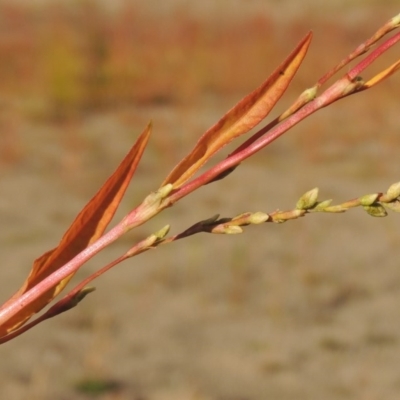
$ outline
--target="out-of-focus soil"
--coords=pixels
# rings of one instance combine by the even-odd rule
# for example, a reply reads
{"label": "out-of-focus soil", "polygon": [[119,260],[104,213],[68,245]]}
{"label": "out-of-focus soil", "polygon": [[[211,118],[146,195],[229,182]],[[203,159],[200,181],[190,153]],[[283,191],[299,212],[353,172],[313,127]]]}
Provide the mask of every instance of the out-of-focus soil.
{"label": "out-of-focus soil", "polygon": [[[200,235],[148,252],[120,265],[94,283],[97,289],[76,308],[0,347],[0,392],[3,399],[85,399],[94,396],[95,384],[102,384],[97,399],[170,400],[282,400],[397,399],[400,388],[400,311],[400,245],[399,214],[389,213],[388,218],[372,218],[358,208],[341,215],[313,215],[280,225],[267,224],[246,228],[244,235],[222,236]],[[197,137],[235,103],[241,96],[222,97],[208,93],[190,104],[137,105],[90,115],[63,125],[29,121],[8,115],[3,125],[14,134],[2,139],[0,171],[0,241],[1,245],[0,300],[4,301],[21,285],[34,258],[56,245],[71,221],[124,156],[150,118],[154,124],[154,135],[116,219],[120,218],[159,185],[168,170],[191,148]],[[400,178],[398,151],[400,144],[398,103],[399,79],[397,75],[373,90],[342,101],[319,113],[241,166],[226,179],[199,190],[102,253],[76,274],[75,282],[124,252],[132,243],[169,223],[174,234],[211,215],[233,216],[245,211],[270,211],[293,208],[301,194],[318,185],[321,200],[331,198],[337,203],[366,194],[385,190]],[[331,54],[328,43],[324,56],[333,64],[344,54]],[[371,32],[385,20],[377,19]]]}

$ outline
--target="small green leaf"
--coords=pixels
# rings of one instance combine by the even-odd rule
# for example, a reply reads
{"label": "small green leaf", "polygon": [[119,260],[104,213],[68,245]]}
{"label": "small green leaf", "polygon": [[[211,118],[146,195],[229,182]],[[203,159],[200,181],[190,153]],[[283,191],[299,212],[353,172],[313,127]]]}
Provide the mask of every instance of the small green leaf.
{"label": "small green leaf", "polygon": [[365,195],[363,196],[359,199],[362,206],[370,206],[374,203],[375,203],[379,196],[379,193],[373,193],[375,194],[371,194]]}
{"label": "small green leaf", "polygon": [[317,86],[313,86],[313,87],[307,89],[302,93],[300,97],[307,103],[314,99],[316,99],[315,98],[317,94],[317,90],[318,90]]}
{"label": "small green leaf", "polygon": [[167,225],[165,226],[155,233],[154,232],[155,237],[156,235],[157,241],[163,240],[168,233],[170,229],[170,225]]}
{"label": "small green leaf", "polygon": [[348,208],[344,207],[341,205],[335,205],[333,206],[325,207],[324,212],[335,213],[342,213],[348,210]]}
{"label": "small green leaf", "polygon": [[393,27],[393,29],[399,26],[400,26],[400,14],[397,15],[391,19],[391,23]]}
{"label": "small green leaf", "polygon": [[314,208],[315,211],[324,211],[325,209],[325,208],[329,207],[332,202],[332,199],[328,199],[330,200],[321,201],[323,202],[318,202],[316,206]]}
{"label": "small green leaf", "polygon": [[77,293],[74,297],[74,298],[76,302],[75,304],[77,304],[81,301],[90,293],[91,293],[97,289],[95,287],[91,287],[87,286],[89,287],[85,287]]}
{"label": "small green leaf", "polygon": [[145,198],[144,203],[149,206],[157,205],[169,195],[173,189],[173,185],[171,184],[166,184],[166,185],[162,187],[156,191],[151,193]]}
{"label": "small green leaf", "polygon": [[390,201],[395,199],[399,197],[400,195],[400,182],[399,182],[392,184],[389,188],[386,194],[387,200]]}
{"label": "small green leaf", "polygon": [[378,204],[377,205],[365,206],[363,206],[364,210],[370,215],[374,217],[383,217],[387,216],[387,213],[384,207]]}
{"label": "small green leaf", "polygon": [[318,192],[319,188],[315,188],[303,194],[296,204],[296,209],[301,210],[305,210],[313,208],[317,202]]}
{"label": "small green leaf", "polygon": [[260,224],[265,222],[270,218],[268,214],[261,212],[254,212],[249,218],[249,222],[252,224]]}

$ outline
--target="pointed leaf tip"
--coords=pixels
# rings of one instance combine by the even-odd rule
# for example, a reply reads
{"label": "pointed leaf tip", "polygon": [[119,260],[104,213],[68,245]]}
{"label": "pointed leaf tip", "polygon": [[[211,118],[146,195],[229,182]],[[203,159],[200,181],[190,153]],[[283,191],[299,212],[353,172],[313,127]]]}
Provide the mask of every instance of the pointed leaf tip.
{"label": "pointed leaf tip", "polygon": [[362,196],[359,200],[360,200],[360,204],[363,206],[370,206],[374,204],[377,200],[379,196],[379,193],[373,193],[375,194],[370,194]]}
{"label": "pointed leaf tip", "polygon": [[317,203],[318,194],[319,190],[318,188],[315,188],[305,193],[298,201],[295,208],[299,210],[305,210],[313,208]]}
{"label": "pointed leaf tip", "polygon": [[389,200],[393,200],[399,197],[400,197],[400,182],[398,182],[393,184],[388,188],[387,195]]}
{"label": "pointed leaf tip", "polygon": [[300,42],[286,59],[271,75],[261,86],[245,97],[230,110],[214,125],[203,134],[192,151],[174,168],[162,184],[171,183],[177,188],[186,182],[217,152],[231,141],[249,131],[263,120],[269,113],[286,90],[302,62],[305,56],[311,41],[312,35],[310,31]]}
{"label": "pointed leaf tip", "polygon": [[372,87],[378,84],[382,81],[390,76],[400,69],[400,60],[398,60],[389,67],[379,73],[363,85],[363,88],[367,89]]}

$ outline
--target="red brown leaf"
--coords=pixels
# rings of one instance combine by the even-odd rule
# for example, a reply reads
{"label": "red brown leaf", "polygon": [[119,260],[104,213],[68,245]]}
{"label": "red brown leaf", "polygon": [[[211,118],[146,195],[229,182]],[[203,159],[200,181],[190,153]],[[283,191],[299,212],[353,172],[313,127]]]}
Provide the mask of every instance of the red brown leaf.
{"label": "red brown leaf", "polygon": [[311,31],[298,45],[286,59],[261,86],[245,97],[229,111],[214,125],[203,134],[193,149],[172,171],[163,182],[162,186],[168,183],[172,183],[177,188],[187,181],[218,151],[232,140],[249,131],[266,117],[281,97],[287,88],[305,56],[312,37]]}
{"label": "red brown leaf", "polygon": [[[101,237],[113,217],[132,178],[146,146],[151,132],[150,123],[140,136],[130,151],[115,171],[96,194],[80,212],[64,235],[57,247],[45,253],[35,261],[28,277],[20,289],[3,307],[7,306],[12,301],[32,288],[45,278],[68,262],[88,246]],[[24,308],[0,327],[0,337],[16,329],[23,324],[33,315],[45,307],[66,285],[72,277],[72,274],[50,290],[44,293],[35,301]]]}

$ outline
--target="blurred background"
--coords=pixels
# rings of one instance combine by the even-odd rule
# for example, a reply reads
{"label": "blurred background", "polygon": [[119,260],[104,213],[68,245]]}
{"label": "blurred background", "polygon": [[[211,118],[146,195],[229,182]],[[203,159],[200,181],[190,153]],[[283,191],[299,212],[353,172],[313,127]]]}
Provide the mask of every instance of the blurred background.
{"label": "blurred background", "polygon": [[[198,235],[127,261],[95,282],[97,290],[73,310],[43,324],[0,348],[0,391],[6,399],[47,399],[224,400],[397,399],[400,388],[400,323],[399,216],[392,213],[386,219],[371,218],[360,209],[337,215],[315,215],[285,224],[250,227],[241,236]],[[115,221],[123,216],[161,183],[167,172],[191,149],[199,136],[242,97],[261,84],[310,29],[315,33],[309,53],[286,95],[274,111],[275,116],[398,11],[398,1],[236,0],[183,1],[105,0],[100,1],[2,0],[0,6],[0,239],[2,266],[0,270],[0,300],[4,301],[21,286],[35,258],[56,245],[69,224],[123,158],[149,120],[153,120],[153,136]],[[75,277],[75,282],[124,252],[131,244],[168,223],[174,234],[211,215],[233,216],[246,211],[269,211],[292,208],[303,193],[318,185],[321,200],[332,198],[337,203],[368,193],[383,191],[399,179],[399,78],[397,74],[374,89],[341,101],[313,116],[244,164],[226,179],[201,189],[126,237],[86,265]],[[364,78],[395,61],[399,53],[398,46],[373,65]]]}

